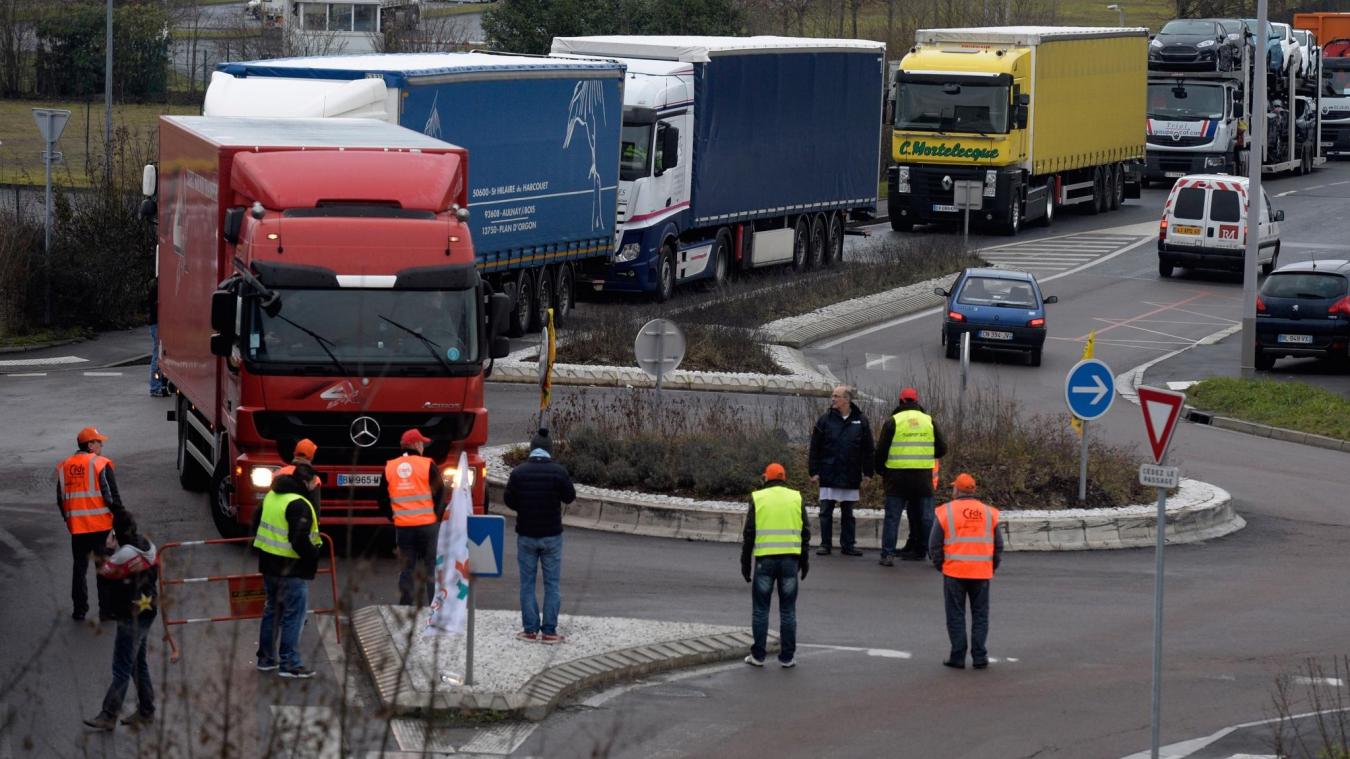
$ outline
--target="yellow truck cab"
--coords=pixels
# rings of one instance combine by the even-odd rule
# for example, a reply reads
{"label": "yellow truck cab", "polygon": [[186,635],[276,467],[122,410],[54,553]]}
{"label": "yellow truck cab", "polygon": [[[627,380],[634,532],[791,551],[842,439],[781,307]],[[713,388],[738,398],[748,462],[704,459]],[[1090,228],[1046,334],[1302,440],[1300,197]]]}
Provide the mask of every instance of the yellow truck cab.
{"label": "yellow truck cab", "polygon": [[1126,197],[1137,197],[1145,145],[1148,30],[1141,28],[1031,27],[990,27],[984,28],[918,30],[914,47],[904,57],[897,72],[891,169],[888,174],[888,212],[893,229],[906,232],[916,224],[962,220],[956,197],[959,182],[980,182],[979,197],[971,211],[971,220],[1015,235],[1025,220],[1051,223],[1058,208],[1077,204],[1092,214],[1117,209]]}

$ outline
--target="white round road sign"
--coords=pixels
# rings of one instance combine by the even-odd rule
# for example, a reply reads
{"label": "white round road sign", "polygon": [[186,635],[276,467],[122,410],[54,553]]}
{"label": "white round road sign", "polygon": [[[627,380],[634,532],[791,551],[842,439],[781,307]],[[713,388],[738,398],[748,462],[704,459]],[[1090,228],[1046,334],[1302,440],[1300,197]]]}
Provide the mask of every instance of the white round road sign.
{"label": "white round road sign", "polygon": [[671,374],[680,364],[686,352],[686,341],[684,333],[674,322],[666,319],[655,319],[642,326],[635,340],[635,354],[638,366],[651,377],[656,378]]}

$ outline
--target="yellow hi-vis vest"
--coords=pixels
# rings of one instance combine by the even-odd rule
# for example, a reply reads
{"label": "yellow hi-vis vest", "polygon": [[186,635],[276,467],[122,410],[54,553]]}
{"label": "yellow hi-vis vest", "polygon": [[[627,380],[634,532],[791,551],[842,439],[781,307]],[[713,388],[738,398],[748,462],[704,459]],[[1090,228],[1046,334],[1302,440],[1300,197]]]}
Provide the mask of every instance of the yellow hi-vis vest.
{"label": "yellow hi-vis vest", "polygon": [[801,553],[802,515],[802,497],[800,493],[779,483],[752,493],[755,517],[755,541],[753,555],[757,557],[773,555],[797,555]]}
{"label": "yellow hi-vis vest", "polygon": [[935,464],[934,431],[932,420],[929,415],[917,410],[911,409],[894,414],[895,427],[885,466],[889,469],[917,469],[932,470]]}
{"label": "yellow hi-vis vest", "polygon": [[252,545],[263,552],[287,558],[296,559],[301,558],[290,545],[286,511],[289,504],[296,500],[301,500],[310,508],[311,514],[310,540],[313,545],[320,546],[322,542],[319,532],[317,515],[309,501],[299,494],[278,494],[270,491],[264,498],[258,530]]}

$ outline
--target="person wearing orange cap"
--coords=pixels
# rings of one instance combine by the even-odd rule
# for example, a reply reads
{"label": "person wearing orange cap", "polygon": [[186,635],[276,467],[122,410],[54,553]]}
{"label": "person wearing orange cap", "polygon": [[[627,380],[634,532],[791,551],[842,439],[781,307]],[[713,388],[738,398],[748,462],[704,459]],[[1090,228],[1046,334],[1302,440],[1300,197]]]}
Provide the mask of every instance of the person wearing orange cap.
{"label": "person wearing orange cap", "polygon": [[[297,466],[302,464],[313,466],[313,460],[317,452],[317,445],[307,438],[301,440],[295,444],[290,465],[280,467],[273,476],[293,475]],[[321,481],[316,478],[306,485],[306,498],[313,507],[316,514],[321,510]]]}
{"label": "person wearing orange cap", "polygon": [[[395,527],[397,551],[401,564],[399,587],[401,605],[431,605],[435,591],[435,565],[439,522],[444,511],[443,480],[434,461],[424,455],[425,445],[433,441],[416,429],[409,429],[400,437],[402,455],[387,462],[377,493],[380,514],[390,518]],[[415,592],[418,585],[422,592]]]}
{"label": "person wearing orange cap", "polygon": [[951,668],[964,669],[967,648],[966,607],[968,601],[971,618],[969,648],[974,669],[985,669],[989,661],[986,646],[989,623],[989,584],[1001,562],[1003,543],[999,528],[1000,512],[975,497],[976,481],[970,474],[962,472],[954,480],[951,500],[936,509],[936,516],[928,542],[930,560],[944,574],[944,595],[950,654],[942,663]]}
{"label": "person wearing orange cap", "polygon": [[[892,556],[897,555],[903,560],[914,561],[922,560],[927,551],[927,538],[932,524],[934,495],[932,476],[936,462],[947,453],[945,442],[936,423],[920,404],[918,391],[911,386],[900,391],[899,403],[880,429],[874,452],[874,470],[882,475],[885,495],[880,565],[893,566]],[[904,546],[896,552],[901,513],[906,514],[909,525],[909,535]]]}
{"label": "person wearing orange cap", "polygon": [[769,612],[773,590],[777,586],[780,616],[780,667],[787,668],[795,667],[796,631],[796,600],[798,592],[798,579],[804,580],[809,570],[810,532],[801,493],[786,486],[786,470],[779,462],[767,464],[763,473],[764,487],[751,493],[743,534],[741,561],[743,579],[752,584],[752,648],[744,662],[755,667],[763,667],[765,663]]}
{"label": "person wearing orange cap", "polygon": [[[57,504],[71,537],[73,562],[71,587],[73,606],[72,619],[83,620],[88,611],[87,575],[91,553],[103,552],[113,527],[114,516],[124,510],[115,480],[113,461],[101,455],[106,437],[93,427],[84,427],[77,435],[78,450],[57,467]],[[105,593],[102,585],[97,585],[99,600],[99,616],[101,621],[111,619],[111,609],[103,605]]]}

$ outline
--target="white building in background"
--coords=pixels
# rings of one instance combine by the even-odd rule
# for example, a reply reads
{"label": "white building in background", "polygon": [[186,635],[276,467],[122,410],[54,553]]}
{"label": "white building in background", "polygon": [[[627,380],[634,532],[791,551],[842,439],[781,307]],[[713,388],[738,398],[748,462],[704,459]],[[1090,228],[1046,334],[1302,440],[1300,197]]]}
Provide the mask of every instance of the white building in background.
{"label": "white building in background", "polygon": [[306,53],[334,53],[359,54],[378,51],[378,41],[386,30],[397,25],[417,25],[420,13],[420,0],[348,0],[343,2],[300,0],[250,0],[248,7],[250,13],[270,25],[280,25],[293,34]]}

